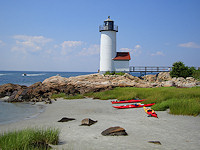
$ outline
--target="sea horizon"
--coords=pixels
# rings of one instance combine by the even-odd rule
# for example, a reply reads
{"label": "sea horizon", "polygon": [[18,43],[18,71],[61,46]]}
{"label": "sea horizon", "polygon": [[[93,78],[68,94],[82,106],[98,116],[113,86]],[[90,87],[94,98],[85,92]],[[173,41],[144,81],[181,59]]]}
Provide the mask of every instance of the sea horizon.
{"label": "sea horizon", "polygon": [[[98,72],[68,72],[46,71],[0,71],[0,85],[6,84],[9,83],[22,85],[29,86],[37,82],[41,82],[50,77],[54,76],[59,75],[63,77],[67,77],[68,78],[74,76],[84,75],[96,73]],[[24,75],[25,73],[25,77]]]}
{"label": "sea horizon", "polygon": [[[22,85],[29,86],[37,82],[42,82],[46,79],[50,77],[58,75],[62,77],[66,77],[67,78],[76,76],[92,74],[97,73],[99,72],[78,72],[80,71],[74,72],[56,71],[6,71],[0,70],[0,85],[6,84],[9,83]],[[130,72],[131,75],[138,77],[142,75],[140,73]],[[156,74],[154,73],[147,73],[150,74]],[[25,73],[25,77],[24,75]]]}

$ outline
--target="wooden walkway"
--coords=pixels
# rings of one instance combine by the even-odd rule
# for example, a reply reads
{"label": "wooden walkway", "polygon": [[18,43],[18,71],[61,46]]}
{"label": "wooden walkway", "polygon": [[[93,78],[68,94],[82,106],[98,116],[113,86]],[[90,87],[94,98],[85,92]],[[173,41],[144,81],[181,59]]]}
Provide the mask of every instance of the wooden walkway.
{"label": "wooden walkway", "polygon": [[[154,73],[165,72],[169,72],[173,69],[172,68],[171,66],[130,66],[129,69],[130,72],[139,72],[141,76],[144,75],[146,75],[148,73]],[[193,67],[197,70],[200,70],[200,67]]]}
{"label": "wooden walkway", "polygon": [[156,73],[163,72],[167,72],[171,71],[172,67],[166,66],[130,66],[129,69],[130,72],[140,72],[140,74],[143,74],[143,72],[146,76],[146,73]]}

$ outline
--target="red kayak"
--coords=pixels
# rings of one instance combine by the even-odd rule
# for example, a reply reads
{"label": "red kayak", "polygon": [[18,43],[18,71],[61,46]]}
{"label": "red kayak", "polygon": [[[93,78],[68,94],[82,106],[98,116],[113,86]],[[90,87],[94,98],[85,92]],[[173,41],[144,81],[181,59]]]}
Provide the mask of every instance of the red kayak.
{"label": "red kayak", "polygon": [[117,106],[113,106],[114,108],[121,109],[134,108],[145,107],[149,107],[155,104],[156,103],[153,103],[149,104],[133,104],[127,105]]}
{"label": "red kayak", "polygon": [[135,103],[144,101],[146,99],[142,99],[138,100],[125,100],[115,101],[111,101],[112,104],[116,104],[127,103]]}

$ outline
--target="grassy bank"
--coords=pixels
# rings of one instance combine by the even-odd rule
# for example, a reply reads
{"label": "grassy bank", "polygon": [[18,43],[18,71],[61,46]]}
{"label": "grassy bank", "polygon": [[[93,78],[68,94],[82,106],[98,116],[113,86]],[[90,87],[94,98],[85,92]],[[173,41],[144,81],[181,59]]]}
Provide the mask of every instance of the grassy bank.
{"label": "grassy bank", "polygon": [[200,114],[200,89],[199,87],[189,88],[177,88],[173,87],[167,88],[161,87],[163,88],[138,88],[126,87],[124,88],[116,88],[112,90],[103,92],[94,93],[90,93],[85,95],[91,97],[104,100],[111,99],[126,100],[138,98],[142,99],[146,99],[148,100],[143,103],[151,103],[155,102],[157,104],[151,107],[156,111],[161,110],[165,110],[170,109],[170,113],[172,114],[181,115],[191,115],[195,116]]}
{"label": "grassy bank", "polygon": [[50,149],[50,146],[47,144],[58,144],[58,138],[59,132],[57,129],[53,129],[50,128],[46,129],[26,129],[21,131],[17,131],[5,133],[0,135],[0,149],[5,150],[9,150],[13,149],[20,150],[37,150]]}
{"label": "grassy bank", "polygon": [[191,115],[196,116],[200,114],[200,87],[186,88],[179,88],[171,87],[167,88],[163,87],[159,88],[139,88],[127,87],[121,88],[119,87],[112,90],[102,92],[83,94],[85,95],[67,96],[63,93],[59,94],[55,94],[51,97],[53,98],[57,98],[74,99],[80,99],[85,97],[83,96],[91,97],[97,99],[106,100],[110,99],[127,100],[138,98],[141,99],[146,99],[148,100],[143,103],[156,103],[156,105],[152,106],[153,109],[157,111],[163,111],[169,109],[171,114],[180,115]]}

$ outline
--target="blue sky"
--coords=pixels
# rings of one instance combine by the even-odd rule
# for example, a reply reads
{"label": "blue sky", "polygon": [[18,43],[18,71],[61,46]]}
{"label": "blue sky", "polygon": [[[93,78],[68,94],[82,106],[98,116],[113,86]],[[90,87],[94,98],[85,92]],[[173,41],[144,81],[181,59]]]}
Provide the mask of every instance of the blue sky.
{"label": "blue sky", "polygon": [[90,71],[95,72],[99,69],[99,57],[100,33],[98,28],[109,15],[119,27],[119,31],[117,34],[117,51],[129,51],[131,54],[130,66],[170,66],[177,61],[182,61],[188,66],[200,66],[200,0],[108,0],[103,0],[99,1],[91,0],[6,0],[0,0],[0,70],[40,71],[82,71],[86,72]]}

